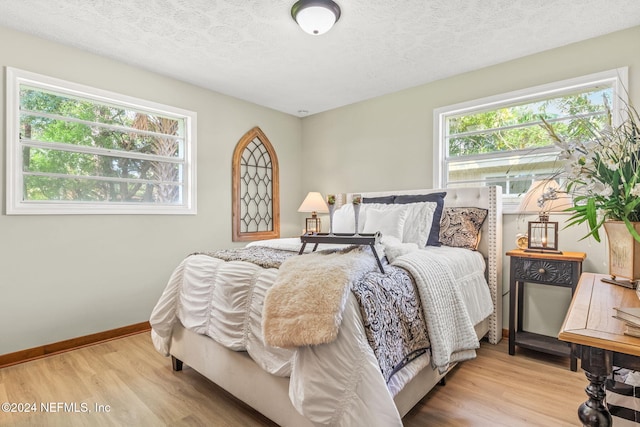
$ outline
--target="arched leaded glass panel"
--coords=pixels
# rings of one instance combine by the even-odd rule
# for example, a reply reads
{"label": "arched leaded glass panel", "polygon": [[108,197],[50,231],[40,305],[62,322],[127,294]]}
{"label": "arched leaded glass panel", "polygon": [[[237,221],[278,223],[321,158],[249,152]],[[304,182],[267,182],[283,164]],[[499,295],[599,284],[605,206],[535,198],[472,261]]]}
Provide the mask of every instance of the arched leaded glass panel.
{"label": "arched leaded glass panel", "polygon": [[257,126],[243,136],[236,147],[233,162],[233,191],[234,195],[233,210],[233,241],[240,241],[266,239],[279,237],[278,163],[275,152],[263,132]]}

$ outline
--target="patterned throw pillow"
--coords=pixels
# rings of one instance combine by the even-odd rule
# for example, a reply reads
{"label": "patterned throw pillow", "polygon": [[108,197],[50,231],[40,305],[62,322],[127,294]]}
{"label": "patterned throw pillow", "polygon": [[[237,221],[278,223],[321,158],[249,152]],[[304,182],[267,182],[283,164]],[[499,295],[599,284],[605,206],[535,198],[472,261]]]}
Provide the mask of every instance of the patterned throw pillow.
{"label": "patterned throw pillow", "polygon": [[440,228],[440,242],[445,246],[465,248],[473,250],[476,250],[480,242],[480,230],[488,214],[488,210],[486,209],[471,207],[459,207],[457,208],[445,208],[441,219]]}

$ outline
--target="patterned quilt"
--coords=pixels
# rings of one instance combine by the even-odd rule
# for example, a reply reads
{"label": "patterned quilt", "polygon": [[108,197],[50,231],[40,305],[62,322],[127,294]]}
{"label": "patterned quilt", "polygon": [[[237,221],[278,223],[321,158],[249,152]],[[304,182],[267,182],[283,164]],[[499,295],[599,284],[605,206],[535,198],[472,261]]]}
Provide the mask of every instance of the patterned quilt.
{"label": "patterned quilt", "polygon": [[374,271],[352,285],[351,289],[359,303],[368,341],[372,348],[379,362],[382,373],[387,383],[396,372],[429,349],[430,345],[424,316],[417,289],[410,275],[403,269],[393,266],[385,266],[385,274]]}

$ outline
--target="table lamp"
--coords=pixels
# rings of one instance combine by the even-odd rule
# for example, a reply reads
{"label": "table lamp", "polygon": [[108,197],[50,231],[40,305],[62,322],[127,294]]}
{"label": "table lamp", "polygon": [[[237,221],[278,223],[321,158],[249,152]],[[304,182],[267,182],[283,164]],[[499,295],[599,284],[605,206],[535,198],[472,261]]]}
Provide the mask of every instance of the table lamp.
{"label": "table lamp", "polygon": [[317,192],[309,192],[297,211],[300,212],[311,212],[311,217],[306,218],[305,225],[305,233],[319,233],[321,230],[321,221],[317,214],[318,212],[323,213],[329,213],[328,207],[321,193]]}
{"label": "table lamp", "polygon": [[558,250],[558,222],[553,222],[549,221],[549,212],[562,212],[572,205],[570,196],[560,190],[559,184],[554,180],[546,180],[536,181],[534,180],[519,206],[518,211],[524,213],[529,213],[533,212],[538,213],[539,217],[537,221],[528,221],[528,245],[524,252],[553,253],[561,254],[562,252]]}

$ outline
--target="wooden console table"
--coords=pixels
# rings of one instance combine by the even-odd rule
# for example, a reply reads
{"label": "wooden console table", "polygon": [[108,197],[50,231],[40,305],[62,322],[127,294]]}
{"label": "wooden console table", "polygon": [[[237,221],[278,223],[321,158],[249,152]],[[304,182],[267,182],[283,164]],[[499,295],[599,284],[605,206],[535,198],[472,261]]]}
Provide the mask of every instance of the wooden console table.
{"label": "wooden console table", "polygon": [[625,322],[613,317],[615,307],[640,307],[640,300],[634,290],[620,286],[602,282],[601,278],[609,278],[609,275],[601,275],[590,273],[584,273],[582,275],[559,335],[559,339],[576,345],[576,356],[581,359],[581,366],[590,383],[585,390],[589,399],[578,408],[578,416],[584,426],[608,427],[612,425],[611,415],[604,404],[605,391],[604,384],[614,365],[640,371],[640,338],[624,335]]}

